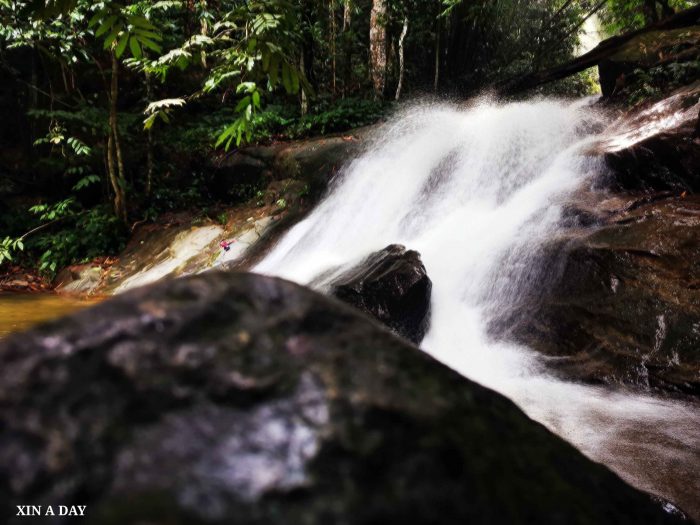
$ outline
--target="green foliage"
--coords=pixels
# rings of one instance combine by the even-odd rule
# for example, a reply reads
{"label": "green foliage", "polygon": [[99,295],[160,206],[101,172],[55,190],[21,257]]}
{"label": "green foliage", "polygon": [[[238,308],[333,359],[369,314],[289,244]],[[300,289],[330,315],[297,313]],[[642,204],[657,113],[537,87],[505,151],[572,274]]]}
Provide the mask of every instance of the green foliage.
{"label": "green foliage", "polygon": [[137,13],[139,6],[122,7],[114,2],[103,2],[103,7],[97,11],[88,23],[88,27],[94,29],[94,36],[103,39],[103,49],[108,50],[113,50],[117,58],[121,57],[128,48],[132,58],[139,59],[144,55],[143,48],[148,49],[157,53],[161,52],[160,42],[162,38],[157,29],[146,17]]}
{"label": "green foliage", "polygon": [[[88,257],[92,246],[119,247],[122,237],[106,217],[114,192],[106,167],[110,124],[112,57],[118,57],[117,132],[123,153],[123,177],[128,183],[128,213],[152,219],[164,212],[185,208],[204,208],[219,196],[210,194],[211,182],[198,168],[214,147],[231,148],[247,142],[264,143],[343,131],[376,122],[392,107],[374,98],[368,63],[371,1],[213,0],[126,0],[0,0],[0,66],[5,80],[1,109],[14,113],[4,120],[26,126],[4,151],[22,151],[28,142],[37,145],[20,176],[27,173],[43,202],[15,223],[13,213],[0,213],[0,231],[11,241],[34,227],[45,228],[29,236],[22,257],[41,258],[44,271]],[[469,94],[500,80],[569,60],[576,49],[580,24],[599,4],[599,0],[387,0],[387,13],[379,22],[387,37],[386,98],[391,98],[399,79],[398,40],[405,18],[410,22],[405,41],[404,96],[433,92],[438,65],[437,93]],[[636,75],[637,94],[630,87],[630,97],[651,96],[666,83],[675,84],[698,73],[690,62]],[[600,13],[609,29],[620,30],[641,25],[641,0],[610,0]],[[590,74],[581,74],[545,88],[547,94],[588,94],[595,80]],[[251,199],[262,189],[258,183],[235,184],[226,199]],[[3,240],[4,254],[17,253],[17,247]],[[1,130],[3,139],[13,136],[8,123]],[[670,0],[677,9],[696,2]],[[80,231],[83,237],[71,238],[70,228]],[[90,235],[112,240],[91,243]]]}
{"label": "green foliage", "polygon": [[342,99],[336,101],[328,100],[317,104],[313,111],[303,116],[299,116],[298,112],[290,111],[288,107],[277,105],[273,105],[253,116],[247,130],[249,142],[268,142],[272,140],[282,140],[297,139],[326,134],[346,131],[373,123],[385,116],[391,105],[380,101],[357,99]]}
{"label": "green foliage", "polygon": [[[61,268],[71,264],[86,262],[99,256],[115,254],[123,249],[126,237],[126,232],[123,226],[107,206],[99,206],[85,210],[79,210],[76,202],[72,197],[55,203],[35,205],[29,209],[38,222],[33,222],[32,217],[21,217],[19,220],[26,229],[28,224],[32,225],[32,229],[17,237],[8,236],[0,241],[0,265],[16,260],[13,256],[20,252],[24,252],[24,264],[33,264],[45,275],[52,276]],[[17,232],[18,224],[12,228]]]}
{"label": "green foliage", "polygon": [[[607,33],[612,35],[638,29],[652,22],[649,18],[650,14],[645,8],[645,2],[642,0],[608,0],[604,9],[601,13],[601,19]],[[669,8],[676,11],[686,9],[697,4],[697,0],[669,0],[667,3]],[[660,2],[657,2],[656,9],[656,17],[660,19],[665,17]]]}
{"label": "green foliage", "polygon": [[21,239],[14,239],[8,236],[7,235],[4,239],[0,240],[0,266],[5,262],[12,261],[12,256],[13,252],[20,251],[24,250],[24,245]]}
{"label": "green foliage", "polygon": [[100,182],[100,177],[97,175],[88,175],[83,177],[74,185],[72,189],[76,191],[83,189],[89,186]]}
{"label": "green foliage", "polygon": [[31,247],[39,252],[38,267],[41,272],[51,276],[61,268],[71,264],[87,262],[95,257],[117,253],[124,248],[125,234],[124,227],[107,206],[99,206],[74,215],[74,221],[66,223],[60,228],[39,235],[31,241]]}
{"label": "green foliage", "polygon": [[[252,0],[233,7],[214,23],[212,35],[194,35],[186,39],[180,46],[170,50],[156,60],[137,65],[149,74],[157,75],[163,82],[172,68],[184,70],[205,57],[213,63],[200,89],[203,95],[218,92],[235,93],[235,119],[221,131],[216,140],[216,147],[223,145],[227,149],[234,143],[239,146],[243,140],[250,141],[252,137],[252,123],[254,116],[261,108],[264,97],[281,86],[287,94],[296,94],[303,85],[309,87],[297,65],[296,55],[298,35],[295,29],[296,14],[294,4],[285,0]],[[149,104],[145,126],[148,130],[158,117],[169,123],[171,110],[175,107],[184,105],[185,99],[181,97]]]}
{"label": "green foliage", "polygon": [[41,204],[30,207],[29,212],[39,216],[40,221],[54,221],[75,215],[76,200],[72,197],[67,198],[52,204]]}
{"label": "green foliage", "polygon": [[[53,121],[51,125],[50,129],[47,135],[34,141],[35,146],[45,145],[56,146],[61,146],[61,154],[65,157],[73,156],[78,157],[82,157],[89,156],[92,152],[92,148],[80,139],[73,136],[67,136],[67,130],[61,123]],[[64,149],[64,144],[68,149]]]}
{"label": "green foliage", "polygon": [[368,100],[345,99],[321,105],[313,112],[301,117],[292,127],[291,133],[293,138],[345,131],[350,129],[367,125],[375,122],[382,117],[390,106],[378,101]]}
{"label": "green foliage", "polygon": [[700,78],[700,59],[682,62],[673,62],[648,69],[637,68],[628,78],[627,84],[618,95],[624,99],[630,107],[646,101],[657,99],[672,90],[692,82]]}
{"label": "green foliage", "polygon": [[[304,116],[300,116],[298,108],[280,104],[271,104],[253,115],[249,127],[250,143],[267,143],[278,140],[298,139],[330,133],[342,132],[373,123],[385,116],[393,105],[378,101],[351,98],[334,101],[330,99],[318,102],[313,111]],[[195,119],[183,118],[161,131],[163,139],[175,152],[185,150],[209,155],[217,138],[235,116],[234,108],[225,107],[214,111],[208,111],[205,116]]]}
{"label": "green foliage", "polygon": [[[71,130],[74,136],[100,136],[108,132],[108,113],[104,108],[98,107],[90,102],[78,105],[74,110],[43,109],[37,108],[28,110],[28,116],[38,121],[47,121],[52,124],[50,127],[57,126],[57,130],[60,135],[64,135],[57,143],[64,139],[66,130]],[[35,144],[50,142],[50,135],[55,132],[51,129],[48,136],[40,138]],[[129,125],[125,123],[123,126]]]}
{"label": "green foliage", "polygon": [[251,140],[253,133],[252,125],[254,113],[260,109],[260,92],[257,85],[253,82],[243,82],[237,86],[236,91],[237,96],[243,94],[236,106],[235,110],[239,115],[235,121],[224,129],[218,137],[215,146],[225,145],[227,150],[235,139],[236,146],[239,146],[244,137],[247,142]]}
{"label": "green foliage", "polygon": [[165,181],[154,188],[148,202],[148,206],[144,212],[147,219],[153,220],[163,213],[171,211],[187,209],[200,209],[204,207],[214,199],[208,189],[210,181],[204,173],[196,172],[190,175],[187,179],[186,184],[180,184],[176,186],[169,184]]}
{"label": "green foliage", "polygon": [[155,121],[159,118],[166,123],[170,123],[170,115],[174,107],[182,107],[187,102],[181,98],[174,98],[172,99],[164,99],[149,103],[144,112],[146,118],[144,121],[144,129],[148,130],[152,127]]}

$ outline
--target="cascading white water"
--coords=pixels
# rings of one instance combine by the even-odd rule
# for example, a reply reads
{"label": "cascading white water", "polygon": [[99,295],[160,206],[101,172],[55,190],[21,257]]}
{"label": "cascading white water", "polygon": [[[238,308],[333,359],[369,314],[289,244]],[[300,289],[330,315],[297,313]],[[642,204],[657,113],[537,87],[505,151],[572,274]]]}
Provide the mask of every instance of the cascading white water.
{"label": "cascading white water", "polygon": [[[370,149],[346,166],[334,183],[328,196],[307,219],[295,226],[254,270],[276,275],[323,289],[335,272],[394,242],[419,251],[433,284],[431,327],[420,347],[462,374],[511,398],[532,417],[575,444],[592,458],[607,464],[634,485],[683,503],[700,492],[697,455],[700,442],[700,424],[695,406],[565,382],[549,376],[529,349],[493,340],[486,331],[490,320],[540,281],[537,262],[538,246],[558,231],[562,202],[576,189],[591,182],[600,170],[596,160],[584,155],[585,147],[595,141],[603,119],[584,102],[541,101],[501,105],[482,99],[469,107],[424,104],[407,110],[377,131]],[[676,476],[684,482],[677,488],[668,480]]]}

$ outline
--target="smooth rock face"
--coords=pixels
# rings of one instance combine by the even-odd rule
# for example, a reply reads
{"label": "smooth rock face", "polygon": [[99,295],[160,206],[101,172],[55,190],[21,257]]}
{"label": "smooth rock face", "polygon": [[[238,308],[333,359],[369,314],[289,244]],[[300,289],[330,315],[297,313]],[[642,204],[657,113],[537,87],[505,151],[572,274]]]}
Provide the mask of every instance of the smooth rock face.
{"label": "smooth rock face", "polygon": [[87,523],[112,524],[144,523],[159,524],[225,523],[252,524],[617,523],[677,523],[646,495],[635,490],[530,419],[506,398],[471,382],[373,324],[347,306],[286,281],[254,275],[211,272],[129,291],[93,308],[0,342],[0,513],[4,523],[28,523],[28,518],[13,518],[17,505],[87,505]]}
{"label": "smooth rock face", "polygon": [[99,266],[94,266],[90,264],[85,264],[81,265],[75,265],[63,269],[56,277],[54,281],[55,286],[58,291],[71,295],[80,295],[87,296],[93,294],[97,290],[101,283],[103,276],[103,269]]}
{"label": "smooth rock face", "polygon": [[515,337],[542,352],[558,358],[550,363],[567,376],[598,383],[622,383],[700,395],[700,219],[700,196],[681,198],[671,196],[660,200],[631,201],[630,207],[613,214],[601,225],[582,235],[559,241],[549,249],[551,256],[546,270],[547,282],[539,299],[531,302],[520,312],[521,318],[511,323]]}
{"label": "smooth rock face", "polygon": [[668,96],[652,105],[614,123],[605,133],[608,138],[601,142],[600,151],[610,169],[609,186],[614,191],[654,192],[659,191],[700,191],[700,176],[697,169],[700,164],[700,138],[695,135],[700,109],[700,80],[692,84],[678,89]]}
{"label": "smooth rock face", "polygon": [[363,261],[334,280],[331,286],[331,294],[345,302],[371,315],[400,335],[417,344],[421,342],[429,326],[430,314],[430,302],[432,283],[427,274],[418,252],[408,250],[402,245],[391,245],[386,248],[370,255]]}
{"label": "smooth rock face", "polygon": [[341,166],[345,162],[361,149],[364,137],[368,131],[366,127],[339,135],[330,135],[268,146],[255,146],[244,148],[212,162],[210,167],[214,176],[214,191],[221,196],[230,195],[232,190],[244,183],[263,189],[271,180],[293,179],[305,181],[308,185],[308,193],[311,200],[317,200],[326,189],[330,180]]}
{"label": "smooth rock face", "polygon": [[652,191],[667,190],[679,192],[686,191],[700,191],[700,175],[697,170],[700,165],[700,140],[690,138],[696,124],[695,121],[687,121],[683,127],[651,137],[621,151],[607,154],[606,162],[614,176],[614,186],[621,190],[644,191]]}

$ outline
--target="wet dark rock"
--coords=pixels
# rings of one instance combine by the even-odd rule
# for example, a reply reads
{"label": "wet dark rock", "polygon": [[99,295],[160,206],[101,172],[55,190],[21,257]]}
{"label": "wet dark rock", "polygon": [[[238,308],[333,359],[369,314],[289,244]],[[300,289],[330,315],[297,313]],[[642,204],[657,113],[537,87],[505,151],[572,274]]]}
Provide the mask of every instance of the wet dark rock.
{"label": "wet dark rock", "polygon": [[219,199],[224,198],[236,203],[239,199],[240,185],[244,184],[256,190],[264,188],[272,178],[269,161],[258,158],[244,151],[234,152],[214,161],[210,167],[212,174],[212,189]]}
{"label": "wet dark rock", "polygon": [[618,383],[700,395],[700,196],[681,198],[667,196],[662,199],[646,198],[627,202],[624,209],[608,218],[604,225],[568,239],[559,240],[549,247],[549,267],[544,270],[548,284],[538,299],[528,304],[510,321],[515,337],[544,353],[556,357],[550,364],[568,376],[598,383]]}
{"label": "wet dark rock", "polygon": [[239,187],[242,183],[261,190],[269,185],[271,181],[289,179],[303,181],[307,186],[307,192],[310,199],[317,200],[327,188],[329,182],[343,163],[359,151],[367,129],[360,129],[341,135],[332,135],[285,143],[279,143],[268,146],[255,146],[241,149],[211,162],[209,169],[213,175],[213,190],[220,196],[228,196],[234,200],[239,196],[229,193]]}
{"label": "wet dark rock", "polygon": [[570,228],[569,237],[555,239],[544,251],[544,284],[494,323],[494,330],[507,333],[554,358],[550,363],[566,377],[599,383],[619,383],[676,392],[700,394],[700,227],[700,199],[693,193],[700,190],[700,142],[693,136],[697,113],[700,106],[700,81],[677,90],[662,100],[630,114],[610,127],[600,149],[609,169],[605,191],[580,190],[564,208],[563,223]]}
{"label": "wet dark rock", "polygon": [[691,139],[695,123],[688,121],[682,128],[659,134],[635,144],[631,147],[605,156],[606,162],[614,176],[612,187],[619,190],[648,191],[670,190],[675,191],[700,191],[700,174],[697,169],[700,164],[700,141]]}
{"label": "wet dark rock", "polygon": [[[87,505],[87,523],[216,524],[537,523],[676,523],[678,518],[666,513],[648,495],[638,492],[533,421],[507,399],[468,380],[373,324],[346,305],[286,281],[254,275],[211,272],[130,291],[88,310],[0,342],[0,514],[4,522],[29,523],[31,519],[14,517],[17,505]],[[41,523],[69,522],[58,518]]]}
{"label": "wet dark rock", "polygon": [[344,273],[331,283],[331,294],[345,302],[371,315],[400,335],[417,344],[422,340],[429,326],[432,283],[427,274],[418,252],[409,250],[400,245],[391,245],[381,250],[373,253],[357,265]]}
{"label": "wet dark rock", "polygon": [[56,290],[71,295],[89,295],[95,292],[99,287],[102,282],[103,275],[103,271],[101,267],[90,264],[82,264],[67,267],[60,271],[54,280],[53,284]]}
{"label": "wet dark rock", "polygon": [[700,192],[700,175],[697,168],[700,164],[700,140],[694,135],[700,108],[700,81],[690,85],[680,88],[672,94],[648,108],[632,114],[608,130],[608,135],[612,137],[602,149],[604,159],[609,168],[609,187],[615,191],[642,191],[646,192],[671,191],[679,193],[683,191]]}

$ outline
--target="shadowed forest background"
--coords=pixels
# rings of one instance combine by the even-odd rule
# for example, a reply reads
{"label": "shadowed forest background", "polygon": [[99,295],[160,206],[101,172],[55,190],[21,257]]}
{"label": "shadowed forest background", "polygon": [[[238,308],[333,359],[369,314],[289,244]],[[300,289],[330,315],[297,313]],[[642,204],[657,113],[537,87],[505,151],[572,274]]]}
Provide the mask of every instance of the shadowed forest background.
{"label": "shadowed forest background", "polygon": [[[245,202],[261,192],[258,182],[242,180],[223,195],[211,183],[211,161],[244,144],[262,144],[350,130],[380,120],[399,100],[436,95],[463,99],[523,75],[567,62],[583,52],[582,27],[592,24],[603,38],[649,26],[697,3],[684,0],[509,0],[487,1],[433,0],[246,0],[165,0],[153,2],[29,1],[0,0],[0,113],[0,272],[17,266],[36,269],[49,278],[66,265],[119,253],[135,224],[143,224],[175,210],[194,210],[202,219],[225,220],[219,207]],[[697,75],[700,63],[696,52],[653,73],[641,72],[619,86],[623,105],[639,103],[675,81]],[[597,92],[597,73],[590,69],[536,89],[547,94],[578,96]]]}

